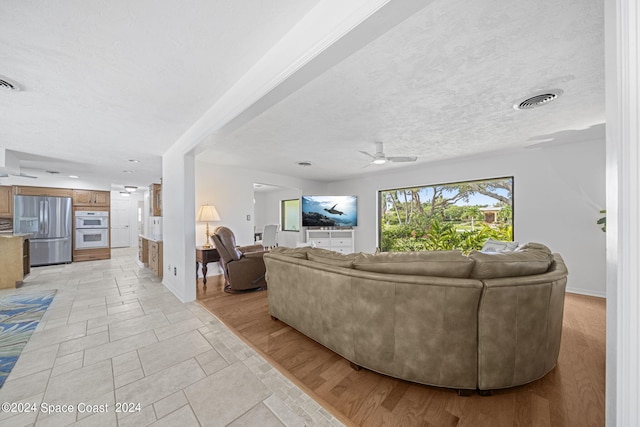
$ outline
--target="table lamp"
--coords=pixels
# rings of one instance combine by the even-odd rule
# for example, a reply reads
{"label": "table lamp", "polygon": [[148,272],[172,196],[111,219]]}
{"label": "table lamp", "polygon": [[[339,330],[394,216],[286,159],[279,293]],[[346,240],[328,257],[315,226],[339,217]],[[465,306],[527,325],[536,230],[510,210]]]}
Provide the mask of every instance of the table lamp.
{"label": "table lamp", "polygon": [[220,221],[221,219],[214,205],[203,204],[200,208],[196,220],[199,222],[206,222],[206,243],[202,246],[205,248],[211,248],[211,245],[209,241],[209,221]]}

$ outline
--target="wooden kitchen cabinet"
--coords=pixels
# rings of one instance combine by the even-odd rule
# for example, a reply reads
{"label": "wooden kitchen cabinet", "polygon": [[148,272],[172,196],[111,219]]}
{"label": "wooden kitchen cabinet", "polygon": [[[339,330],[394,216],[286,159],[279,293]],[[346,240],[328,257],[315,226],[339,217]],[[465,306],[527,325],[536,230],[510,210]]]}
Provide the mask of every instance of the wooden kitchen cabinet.
{"label": "wooden kitchen cabinet", "polygon": [[162,250],[162,241],[157,241],[149,240],[148,247],[149,269],[155,273],[158,277],[162,278],[163,274],[163,270],[162,257],[163,257]]}
{"label": "wooden kitchen cabinet", "polygon": [[7,218],[13,218],[13,187],[9,186],[0,186],[0,217]]}
{"label": "wooden kitchen cabinet", "polygon": [[38,187],[26,186],[15,186],[15,195],[27,195],[44,196],[67,197],[72,197],[74,191],[70,189],[60,188]]}
{"label": "wooden kitchen cabinet", "polygon": [[0,270],[2,273],[0,276],[0,288],[15,288],[22,284],[24,278],[29,272],[29,240],[21,235],[0,235]]}
{"label": "wooden kitchen cabinet", "polygon": [[104,207],[110,207],[110,192],[106,191],[84,190],[73,190],[73,205],[76,206]]}
{"label": "wooden kitchen cabinet", "polygon": [[145,238],[139,235],[138,240],[138,260],[143,264],[146,266],[148,263],[149,256],[148,255],[148,240]]}
{"label": "wooden kitchen cabinet", "polygon": [[150,216],[162,216],[162,184],[153,184],[149,185]]}

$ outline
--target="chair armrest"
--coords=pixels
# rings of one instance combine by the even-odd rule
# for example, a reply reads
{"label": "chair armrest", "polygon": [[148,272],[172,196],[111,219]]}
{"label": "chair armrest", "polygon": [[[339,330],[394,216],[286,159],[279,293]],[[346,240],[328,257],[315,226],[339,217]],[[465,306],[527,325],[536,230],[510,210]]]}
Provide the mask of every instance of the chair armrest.
{"label": "chair armrest", "polygon": [[247,258],[251,259],[256,258],[262,258],[264,254],[269,252],[270,251],[266,251],[262,250],[263,251],[249,252],[243,253],[243,258]]}
{"label": "chair armrest", "polygon": [[237,249],[244,254],[244,253],[255,252],[263,252],[265,248],[261,245],[249,245],[247,246],[238,246]]}

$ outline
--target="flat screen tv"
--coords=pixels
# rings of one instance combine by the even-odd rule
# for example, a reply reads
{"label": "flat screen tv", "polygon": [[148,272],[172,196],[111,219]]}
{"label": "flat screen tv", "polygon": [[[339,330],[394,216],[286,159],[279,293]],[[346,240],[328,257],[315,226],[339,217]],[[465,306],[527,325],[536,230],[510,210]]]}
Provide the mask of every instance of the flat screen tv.
{"label": "flat screen tv", "polygon": [[302,196],[301,211],[302,209],[302,225],[306,227],[350,227],[357,226],[357,196]]}

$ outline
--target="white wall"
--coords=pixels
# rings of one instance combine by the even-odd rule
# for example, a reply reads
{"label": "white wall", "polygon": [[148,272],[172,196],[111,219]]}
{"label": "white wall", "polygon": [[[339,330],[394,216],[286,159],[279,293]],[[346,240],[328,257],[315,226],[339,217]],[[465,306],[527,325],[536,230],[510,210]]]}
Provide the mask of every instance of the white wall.
{"label": "white wall", "polygon": [[176,144],[163,155],[163,194],[162,201],[163,223],[163,265],[164,273],[162,283],[183,302],[195,301],[195,285],[196,281],[195,268],[195,219],[194,190],[195,186],[194,177],[194,156],[192,152],[185,152],[180,144]]}
{"label": "white wall", "polygon": [[[300,198],[301,188],[314,193],[324,192],[326,187],[324,183],[287,176],[256,171],[239,168],[214,165],[196,160],[195,176],[196,188],[195,198],[197,207],[205,203],[210,203],[215,205],[221,217],[221,222],[209,225],[211,229],[221,225],[227,226],[234,231],[238,245],[248,245],[253,243],[254,217],[254,199],[253,183],[258,182],[287,188],[280,191],[270,192],[262,198],[262,203],[271,207],[259,215],[267,223],[279,223],[279,198]],[[204,244],[205,234],[205,224],[196,224],[196,241],[198,245]],[[304,240],[297,237],[302,233],[287,233],[286,241],[295,247],[295,242]],[[246,220],[249,214],[251,219]]]}
{"label": "white wall", "polygon": [[267,198],[267,193],[263,192],[254,192],[253,199],[254,200],[253,219],[254,225],[257,231],[262,231],[265,225],[269,223],[267,218],[269,213],[273,210],[273,207],[269,205]]}
{"label": "white wall", "polygon": [[366,176],[360,179],[331,183],[327,189],[333,194],[358,194],[358,226],[355,233],[356,251],[372,252],[377,245],[377,190],[506,176],[514,176],[514,239],[521,242],[533,241],[543,243],[562,255],[569,269],[568,289],[573,292],[604,297],[606,289],[605,278],[605,235],[596,223],[605,204],[605,141],[592,141],[578,144],[569,144],[552,147],[523,150],[519,152],[431,164],[421,168],[385,173],[383,168],[379,174]]}
{"label": "white wall", "polygon": [[[285,198],[295,198],[303,194],[358,195],[358,226],[355,232],[355,251],[373,252],[377,245],[377,190],[506,176],[514,176],[514,238],[520,242],[533,241],[543,243],[562,255],[569,269],[568,289],[573,292],[604,297],[606,292],[605,263],[605,235],[596,223],[605,204],[605,141],[586,141],[581,143],[522,150],[514,153],[488,155],[480,157],[430,164],[421,168],[403,169],[398,171],[367,175],[361,178],[327,184],[318,182],[236,168],[214,167],[206,163],[196,162],[196,205],[213,202],[223,218],[219,225],[224,225],[234,230],[239,245],[251,244],[253,240],[253,221],[245,219],[253,212],[253,181],[289,187],[292,189],[265,194],[260,204],[269,208],[262,214],[266,222],[279,223],[279,201]],[[292,246],[305,239],[302,233],[282,233],[280,246]],[[196,235],[199,245],[204,241],[204,225],[198,225]]]}
{"label": "white wall", "polygon": [[[256,203],[256,217],[258,217],[258,206],[264,211],[259,215],[263,216],[264,224],[280,224],[281,214],[281,200],[299,199],[302,195],[302,188],[281,188],[283,189],[260,194],[261,204]],[[297,243],[305,241],[304,231],[284,231],[280,230],[278,233],[278,246],[295,247]],[[315,187],[320,186],[324,187],[324,184],[315,183]]]}

